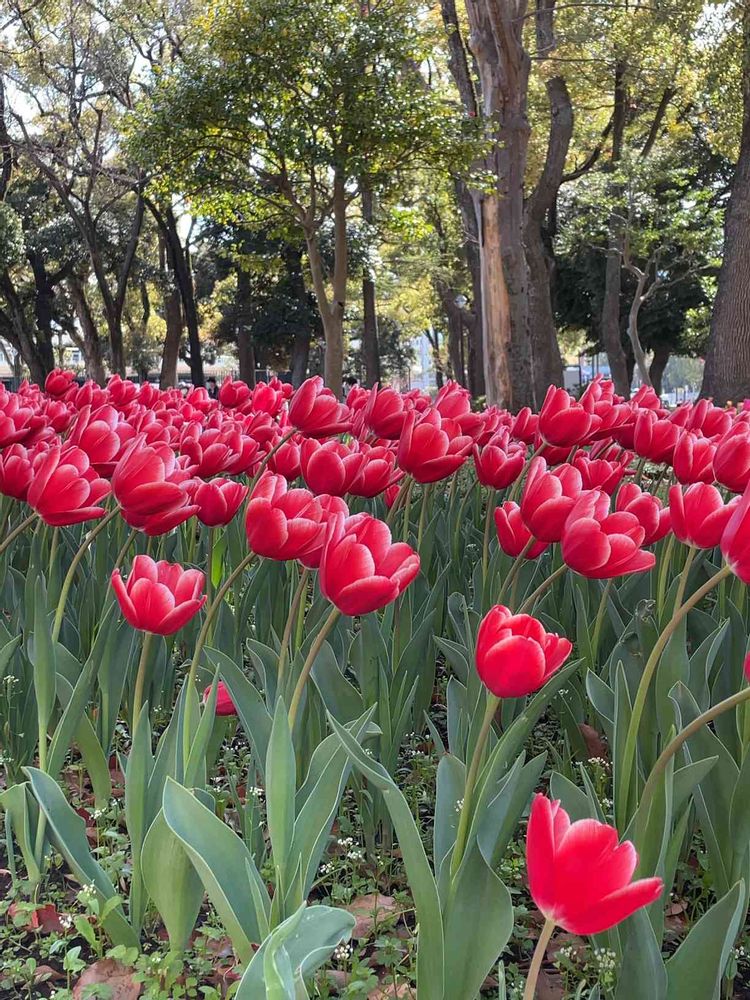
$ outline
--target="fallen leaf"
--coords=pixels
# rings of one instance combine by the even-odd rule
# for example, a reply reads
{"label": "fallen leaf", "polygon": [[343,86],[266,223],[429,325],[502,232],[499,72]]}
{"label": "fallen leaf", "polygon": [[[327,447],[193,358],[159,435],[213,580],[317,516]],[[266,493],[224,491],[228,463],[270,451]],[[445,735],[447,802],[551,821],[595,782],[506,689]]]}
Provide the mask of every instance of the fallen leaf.
{"label": "fallen leaf", "polygon": [[84,1000],[84,987],[98,985],[106,985],[110,992],[110,1000],[137,1000],[142,991],[142,984],[134,981],[132,977],[133,969],[113,959],[102,959],[87,968],[80,977],[73,991],[73,1000]]}
{"label": "fallen leaf", "polygon": [[417,995],[409,983],[395,984],[391,983],[379,987],[367,994],[367,1000],[394,1000],[394,998],[413,998]]}
{"label": "fallen leaf", "polygon": [[64,933],[65,929],[60,919],[61,915],[53,904],[47,904],[37,908],[36,915],[38,919],[38,923],[39,929],[45,933]]}
{"label": "fallen leaf", "polygon": [[542,970],[538,977],[536,995],[537,1000],[565,1000],[565,991],[563,985],[562,977],[556,973],[552,974]]}
{"label": "fallen leaf", "polygon": [[584,741],[588,758],[600,758],[605,760],[609,760],[609,753],[607,745],[603,737],[591,726],[585,723],[579,723],[579,730]]}
{"label": "fallen leaf", "polygon": [[34,976],[34,984],[39,983],[57,981],[66,979],[65,973],[48,965],[40,965],[35,969]]}
{"label": "fallen leaf", "polygon": [[372,893],[354,899],[345,909],[353,915],[356,921],[352,934],[353,939],[367,938],[373,931],[377,923],[381,921],[390,914],[397,912],[398,908],[393,897]]}

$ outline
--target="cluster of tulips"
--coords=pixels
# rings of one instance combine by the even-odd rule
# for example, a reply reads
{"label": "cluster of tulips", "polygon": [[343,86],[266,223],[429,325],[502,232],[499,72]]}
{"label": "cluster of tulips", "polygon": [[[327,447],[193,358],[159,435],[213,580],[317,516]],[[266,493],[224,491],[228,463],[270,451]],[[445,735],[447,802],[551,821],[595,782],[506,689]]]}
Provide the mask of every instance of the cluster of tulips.
{"label": "cluster of tulips", "polygon": [[[705,399],[667,412],[651,388],[624,401],[599,377],[578,398],[551,386],[539,411],[474,410],[468,392],[451,382],[436,394],[354,387],[343,404],[314,376],[295,391],[276,380],[254,387],[226,378],[214,400],[204,389],[166,390],[113,377],[104,388],[57,370],[44,383],[0,393],[0,509],[6,626],[0,627],[0,678],[15,676],[34,696],[4,718],[9,781],[0,803],[37,895],[53,848],[101,895],[111,941],[138,946],[150,906],[160,914],[175,950],[186,946],[206,892],[227,928],[244,971],[237,998],[294,997],[353,928],[348,912],[309,902],[345,786],[354,786],[369,824],[365,840],[398,838],[418,916],[418,994],[426,1000],[473,1000],[506,946],[513,924],[511,898],[496,869],[522,817],[527,815],[528,888],[544,919],[525,985],[531,999],[555,926],[576,935],[602,935],[618,957],[620,1000],[646,974],[656,999],[713,997],[737,973],[731,950],[748,907],[750,852],[750,691],[744,680],[750,570],[750,410],[717,407]],[[130,743],[120,750],[133,863],[128,906],[86,842],[56,780],[75,745],[98,799],[108,798],[115,724],[127,719]],[[240,835],[220,818],[209,788],[223,737],[237,723],[245,732],[266,798],[265,823],[240,822]],[[603,731],[612,754],[613,801],[607,806],[584,773],[544,772],[550,795],[536,794],[546,758],[526,760],[525,747],[543,713],[556,715],[566,749],[575,756],[585,730]],[[714,901],[670,959],[662,959],[663,897],[697,829],[707,843]],[[405,733],[426,728],[439,757],[432,858],[393,776]],[[438,653],[448,674],[446,731],[431,720]],[[272,857],[276,880],[270,888],[259,875],[263,857]],[[173,853],[172,868],[159,870],[164,851]]]}

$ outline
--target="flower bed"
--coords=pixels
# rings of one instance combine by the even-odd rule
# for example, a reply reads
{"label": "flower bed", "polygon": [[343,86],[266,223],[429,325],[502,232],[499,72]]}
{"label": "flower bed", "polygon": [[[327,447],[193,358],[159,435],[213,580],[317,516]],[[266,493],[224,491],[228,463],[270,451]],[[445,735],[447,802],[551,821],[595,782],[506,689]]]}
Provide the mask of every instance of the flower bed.
{"label": "flower bed", "polygon": [[750,850],[750,691],[745,678],[750,560],[750,422],[747,414],[701,402],[666,413],[651,389],[624,402],[599,378],[578,399],[551,387],[539,412],[473,411],[466,391],[450,383],[436,395],[354,388],[343,405],[314,377],[299,387],[225,381],[215,401],[201,388],[184,394],[113,378],[104,389],[56,370],[44,385],[0,393],[2,617],[0,624],[0,697],[7,887],[2,986],[13,996],[94,996],[97,982],[123,996],[268,998],[417,996],[422,1000],[549,996],[705,1000],[742,993]]}

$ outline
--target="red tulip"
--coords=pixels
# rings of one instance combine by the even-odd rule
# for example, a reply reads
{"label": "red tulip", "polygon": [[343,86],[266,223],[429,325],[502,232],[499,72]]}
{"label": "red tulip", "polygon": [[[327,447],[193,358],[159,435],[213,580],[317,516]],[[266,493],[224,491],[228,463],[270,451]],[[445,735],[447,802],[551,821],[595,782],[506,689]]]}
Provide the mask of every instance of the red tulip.
{"label": "red tulip", "polygon": [[713,463],[716,480],[722,485],[736,493],[742,493],[750,482],[750,425],[744,421],[737,424],[721,438],[717,444]]}
{"label": "red tulip", "polygon": [[685,425],[687,429],[700,432],[704,437],[713,438],[721,436],[728,432],[733,423],[733,410],[715,406],[711,400],[703,398],[692,404],[688,404],[687,411],[687,418]]}
{"label": "red tulip", "polygon": [[246,496],[249,487],[230,479],[217,478],[207,482],[195,481],[187,488],[192,504],[197,507],[196,513],[198,518],[204,525],[212,527],[229,524],[233,519]]}
{"label": "red tulip", "polygon": [[635,514],[619,511],[609,515],[609,496],[598,491],[589,491],[581,496],[572,509],[565,525],[561,541],[561,549],[563,560],[570,568],[584,576],[594,579],[609,579],[632,573],[650,570],[655,564],[655,554],[641,550],[645,540],[645,531]]}
{"label": "red tulip", "polygon": [[539,417],[528,407],[523,407],[517,413],[513,421],[511,432],[511,436],[515,439],[527,445],[533,444],[537,435]]}
{"label": "red tulip", "polygon": [[537,793],[532,805],[527,833],[527,863],[530,891],[536,905],[544,916],[569,933],[580,935],[598,934],[611,928],[642,907],[654,903],[663,891],[662,880],[656,877],[630,881],[638,863],[638,855],[629,840],[620,844],[617,829],[593,819],[583,819],[572,823],[558,801],[552,801]]}
{"label": "red tulip", "polygon": [[664,506],[659,498],[649,493],[643,491],[634,483],[626,483],[621,486],[617,494],[615,508],[617,512],[626,512],[635,516],[645,531],[643,546],[649,546],[667,535],[671,527],[671,514],[669,508]]}
{"label": "red tulip", "polygon": [[273,379],[268,383],[261,381],[257,383],[252,393],[251,408],[253,412],[262,412],[274,417],[278,415],[285,401],[285,395],[282,383],[277,379]]}
{"label": "red tulip", "polygon": [[268,467],[274,472],[281,475],[291,483],[301,475],[301,445],[302,437],[295,436],[284,443],[269,459]]}
{"label": "red tulip", "polygon": [[681,542],[696,548],[711,549],[719,545],[722,535],[735,508],[736,500],[726,505],[718,489],[712,485],[697,482],[684,490],[678,486],[671,487],[669,494],[672,528],[675,535]]}
{"label": "red tulip", "polygon": [[[12,444],[0,452],[0,494],[24,501],[27,497],[28,490],[33,478],[32,466],[35,455],[34,451],[28,451],[22,444]],[[42,446],[45,451],[47,446]]]}
{"label": "red tulip", "polygon": [[413,411],[407,416],[398,448],[398,461],[401,468],[412,475],[415,480],[424,484],[438,481],[454,473],[463,463],[473,444],[471,437],[462,434],[459,425],[451,418],[443,418],[433,408],[420,415]]}
{"label": "red tulip", "polygon": [[226,376],[219,389],[218,394],[218,399],[221,405],[227,409],[236,409],[244,411],[246,405],[250,404],[252,399],[252,391],[245,381],[239,380],[232,380],[231,376]]}
{"label": "red tulip", "polygon": [[372,498],[381,494],[403,474],[396,467],[396,455],[390,448],[381,445],[375,446],[360,444],[359,449],[365,459],[359,471],[350,484],[348,491],[352,496]]}
{"label": "red tulip", "polygon": [[715,478],[713,462],[716,446],[713,442],[690,431],[684,431],[679,438],[673,452],[672,464],[675,475],[679,482],[686,484],[701,482],[706,483],[713,483]]}
{"label": "red tulip", "polygon": [[180,565],[162,561],[156,562],[147,555],[136,555],[127,582],[123,581],[120,570],[113,571],[111,578],[112,585],[125,618],[134,628],[160,635],[169,635],[179,630],[198,613],[206,601],[206,596],[201,594],[204,584],[204,574],[196,569],[185,569]]}
{"label": "red tulip", "polygon": [[29,444],[43,427],[46,419],[29,406],[25,404],[22,395],[0,390],[0,448],[4,448],[12,444],[19,443]]}
{"label": "red tulip", "polygon": [[325,387],[320,375],[306,379],[294,394],[289,405],[289,419],[292,425],[309,437],[327,437],[347,431],[350,425],[349,411],[345,404],[339,403],[332,391]]}
{"label": "red tulip", "polygon": [[384,491],[384,498],[386,506],[389,510],[392,507],[398,497],[400,489],[400,485],[398,483],[394,483]]}
{"label": "red tulip", "polygon": [[572,466],[565,465],[548,472],[545,459],[539,456],[532,460],[524,487],[520,508],[526,526],[534,537],[547,542],[556,542],[560,540],[566,520],[582,489],[582,480],[580,472]]}
{"label": "red tulip", "polygon": [[[228,689],[223,681],[219,681],[217,685],[215,715],[220,717],[233,716],[237,715],[237,711]],[[204,706],[207,702],[211,691],[211,685],[204,690],[203,699]]]}
{"label": "red tulip", "polygon": [[180,452],[188,457],[191,474],[207,479],[224,472],[228,472],[242,451],[242,436],[238,425],[230,423],[222,427],[212,427],[204,428],[199,422],[192,422],[184,428],[180,441]]}
{"label": "red tulip", "polygon": [[306,484],[313,493],[318,494],[324,493],[341,496],[349,492],[352,483],[360,473],[365,462],[365,457],[355,444],[347,445],[335,439],[324,442],[309,438],[301,442],[300,459],[302,474]]}
{"label": "red tulip", "polygon": [[[519,556],[532,537],[522,518],[520,507],[512,501],[506,501],[494,510],[494,517],[499,544],[503,552],[515,558]],[[535,540],[525,555],[526,559],[536,559],[548,546],[548,542]]]}
{"label": "red tulip", "polygon": [[408,412],[411,408],[405,397],[395,389],[388,387],[381,388],[376,385],[371,392],[364,410],[364,421],[377,437],[387,439],[397,439],[401,435]]}
{"label": "red tulip", "polygon": [[53,397],[58,398],[65,396],[74,384],[76,376],[74,371],[57,368],[48,374],[45,381],[44,389],[47,394]]}
{"label": "red tulip", "polygon": [[471,396],[468,390],[462,387],[455,381],[449,380],[438,392],[434,402],[434,408],[444,418],[450,418],[458,424],[462,433],[471,436],[475,441],[482,432],[484,425],[484,417],[482,413],[472,411],[471,404]]}
{"label": "red tulip", "polygon": [[548,444],[568,448],[585,443],[597,431],[601,424],[601,419],[593,411],[594,397],[583,398],[580,402],[573,399],[564,388],[550,386],[539,414],[539,433]]}
{"label": "red tulip", "polygon": [[495,434],[483,448],[474,445],[473,450],[474,463],[478,480],[483,485],[499,490],[505,489],[519,478],[526,460],[526,446],[511,442],[508,430],[504,429]]}
{"label": "red tulip", "polygon": [[248,542],[251,549],[259,555],[278,560],[299,559],[319,547],[325,531],[324,516],[320,501],[305,489],[288,489],[287,482],[282,476],[265,471],[254,489],[247,507],[245,525]]}
{"label": "red tulip", "polygon": [[652,410],[641,410],[636,414],[633,438],[633,449],[640,457],[648,459],[657,464],[665,463],[671,463],[675,446],[680,435],[680,430],[674,423],[661,417]]}
{"label": "red tulip", "polygon": [[731,515],[720,539],[721,550],[727,563],[735,574],[746,584],[750,583],[750,486],[741,497],[728,505]]}
{"label": "red tulip", "polygon": [[626,452],[624,459],[617,461],[609,461],[603,458],[593,459],[584,453],[578,452],[575,456],[572,464],[581,474],[583,490],[600,490],[608,494],[612,495],[621,482],[626,472],[631,456]]}
{"label": "red tulip", "polygon": [[420,566],[419,556],[406,542],[393,543],[389,526],[366,513],[346,518],[338,513],[329,523],[321,561],[319,579],[321,591],[342,613],[351,616],[367,614],[385,606],[395,600],[417,576]]}
{"label": "red tulip", "polygon": [[319,569],[324,547],[328,524],[337,515],[349,516],[349,510],[347,504],[341,497],[323,494],[316,497],[322,509],[322,524],[324,529],[320,536],[318,545],[313,549],[307,552],[299,558],[300,562],[309,569]]}
{"label": "red tulip", "polygon": [[526,614],[514,614],[504,605],[495,605],[485,616],[479,626],[476,648],[476,669],[483,684],[498,698],[522,697],[538,690],[562,665],[571,653],[572,645],[568,639],[546,631],[538,619]]}
{"label": "red tulip", "polygon": [[43,519],[47,524],[58,526],[70,525],[101,517],[105,509],[97,504],[110,492],[110,485],[95,473],[86,454],[80,449],[73,446],[62,447],[58,445],[38,455],[33,461],[33,477],[27,493],[27,502]]}
{"label": "red tulip", "polygon": [[87,405],[82,408],[75,420],[67,441],[81,448],[88,456],[92,464],[100,471],[108,469],[113,459],[121,452],[122,440],[117,430],[122,417],[114,407],[105,405],[92,412],[91,406]]}

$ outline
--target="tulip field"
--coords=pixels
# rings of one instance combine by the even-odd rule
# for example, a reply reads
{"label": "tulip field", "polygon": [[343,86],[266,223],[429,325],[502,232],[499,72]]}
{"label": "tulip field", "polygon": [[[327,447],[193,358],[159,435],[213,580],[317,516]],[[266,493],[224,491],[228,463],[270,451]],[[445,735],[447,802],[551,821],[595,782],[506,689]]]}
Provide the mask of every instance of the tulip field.
{"label": "tulip field", "polygon": [[624,401],[599,377],[577,397],[552,386],[538,412],[475,408],[466,390],[450,382],[436,394],[354,386],[342,403],[315,376],[302,384],[223,382],[215,399],[202,387],[184,393],[112,377],[104,388],[57,369],[44,383],[0,392],[0,997],[298,1000],[305,998],[456,1000],[709,1000],[750,997],[750,699],[748,645],[750,562],[750,409],[697,402],[666,411],[650,387]]}

